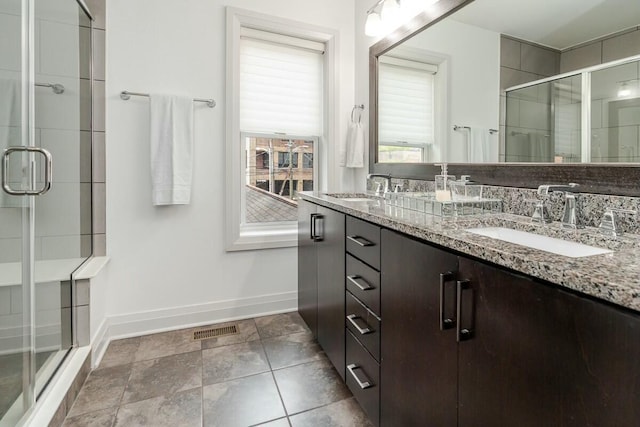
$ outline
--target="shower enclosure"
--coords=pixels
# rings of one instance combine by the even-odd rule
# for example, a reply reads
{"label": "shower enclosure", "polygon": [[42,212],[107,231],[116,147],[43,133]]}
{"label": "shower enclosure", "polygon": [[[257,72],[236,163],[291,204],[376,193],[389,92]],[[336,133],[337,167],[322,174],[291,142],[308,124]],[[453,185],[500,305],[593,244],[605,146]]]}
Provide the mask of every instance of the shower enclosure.
{"label": "shower enclosure", "polygon": [[32,407],[74,344],[73,285],[72,273],[92,254],[91,159],[91,18],[82,0],[1,0],[0,5],[0,153],[2,157],[2,188],[0,192],[0,427],[16,425]]}
{"label": "shower enclosure", "polygon": [[600,162],[635,163],[640,162],[640,55],[616,61],[514,87],[506,91],[505,161],[514,162],[540,162],[573,163]]}

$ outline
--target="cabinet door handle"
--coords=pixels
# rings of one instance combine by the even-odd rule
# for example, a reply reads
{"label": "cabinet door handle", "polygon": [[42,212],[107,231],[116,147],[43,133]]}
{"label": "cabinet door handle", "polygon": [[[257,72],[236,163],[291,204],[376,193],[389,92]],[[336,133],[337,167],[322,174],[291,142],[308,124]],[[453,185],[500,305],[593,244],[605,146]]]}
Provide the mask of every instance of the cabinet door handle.
{"label": "cabinet door handle", "polygon": [[[457,311],[456,332],[456,336],[457,342],[465,341],[473,338],[473,327],[462,327],[462,315],[463,309],[462,304],[464,291],[471,292],[473,291],[469,280],[461,280],[457,282]],[[473,304],[471,307],[471,318],[473,319],[474,315],[473,311],[474,309]]]}
{"label": "cabinet door handle", "polygon": [[368,334],[372,332],[365,323],[366,326],[364,328],[359,326],[357,322],[356,323],[356,319],[361,319],[360,317],[354,314],[351,314],[347,316],[347,318],[352,325],[356,328],[358,332],[362,335]]}
{"label": "cabinet door handle", "polygon": [[360,380],[360,378],[356,375],[355,370],[356,369],[361,369],[360,367],[354,364],[349,364],[347,367],[348,370],[357,383],[361,389],[364,389],[369,388],[373,386],[369,381],[367,378],[365,381]]}
{"label": "cabinet door handle", "polygon": [[315,240],[315,218],[317,215],[316,213],[312,213],[311,215],[310,213],[310,238],[311,240]]}
{"label": "cabinet door handle", "polygon": [[316,241],[322,241],[323,237],[321,233],[318,233],[317,226],[317,221],[318,219],[322,219],[324,218],[322,214],[314,213],[315,214],[311,214],[311,234],[310,236],[311,240]]}
{"label": "cabinet door handle", "polygon": [[362,247],[374,246],[375,244],[372,242],[360,236],[355,235],[351,236],[347,235],[347,239],[353,242]]}
{"label": "cabinet door handle", "polygon": [[347,277],[347,281],[348,280],[356,286],[362,291],[366,291],[374,289],[374,287],[372,286],[365,280],[360,276],[358,275],[350,275],[348,276]]}
{"label": "cabinet door handle", "polygon": [[446,290],[445,288],[447,283],[454,283],[454,275],[452,272],[440,273],[440,330],[442,331],[453,328],[456,324],[456,320],[452,316],[450,317],[445,313],[446,309]]}

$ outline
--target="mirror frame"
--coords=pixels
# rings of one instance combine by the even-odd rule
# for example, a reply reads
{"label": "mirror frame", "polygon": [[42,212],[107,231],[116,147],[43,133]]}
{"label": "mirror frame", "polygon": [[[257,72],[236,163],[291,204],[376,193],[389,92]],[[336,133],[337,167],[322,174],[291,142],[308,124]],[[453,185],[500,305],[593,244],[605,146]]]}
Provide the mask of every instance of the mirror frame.
{"label": "mirror frame", "polygon": [[[580,192],[640,197],[640,165],[627,163],[554,164],[546,163],[449,163],[449,173],[453,175],[470,175],[474,181],[483,184],[509,187],[536,188],[540,185],[575,182],[580,184]],[[432,180],[440,171],[439,167],[429,163],[378,163],[378,148],[377,144],[378,134],[378,58],[404,41],[421,32],[474,1],[475,0],[440,0],[429,8],[370,47],[369,54],[369,173],[389,173],[393,178],[424,180]]]}

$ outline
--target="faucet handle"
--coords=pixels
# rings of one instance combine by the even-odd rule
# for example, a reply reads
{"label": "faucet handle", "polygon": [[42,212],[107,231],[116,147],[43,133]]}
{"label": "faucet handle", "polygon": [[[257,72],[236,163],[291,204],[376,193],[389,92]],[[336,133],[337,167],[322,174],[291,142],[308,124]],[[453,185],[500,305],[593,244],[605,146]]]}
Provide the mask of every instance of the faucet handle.
{"label": "faucet handle", "polygon": [[622,213],[636,215],[638,211],[634,210],[610,207],[607,207],[604,213],[599,226],[600,232],[605,235],[615,238],[623,233],[619,225],[617,217],[617,213]]}
{"label": "faucet handle", "polygon": [[548,209],[546,205],[548,198],[543,196],[539,199],[528,199],[524,201],[531,203],[535,203],[534,211],[531,218],[531,222],[543,224],[548,224],[552,222]]}
{"label": "faucet handle", "polygon": [[403,185],[404,184],[399,183],[394,185],[394,193],[398,193],[402,191]]}

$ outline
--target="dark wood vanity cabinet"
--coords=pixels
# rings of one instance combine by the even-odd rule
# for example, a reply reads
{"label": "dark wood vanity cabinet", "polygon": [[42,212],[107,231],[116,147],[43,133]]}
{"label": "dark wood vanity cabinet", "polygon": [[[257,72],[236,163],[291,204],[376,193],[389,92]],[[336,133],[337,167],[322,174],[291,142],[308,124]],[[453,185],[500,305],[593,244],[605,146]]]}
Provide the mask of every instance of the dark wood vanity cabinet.
{"label": "dark wood vanity cabinet", "polygon": [[[301,202],[299,261],[299,311],[311,328],[315,321],[318,340],[342,376],[345,372],[345,359],[348,366],[345,381],[373,423],[380,426],[427,427],[540,427],[635,427],[640,426],[640,314],[477,260],[462,256],[408,236],[332,211],[306,202]],[[381,253],[378,259],[373,248]]]}
{"label": "dark wood vanity cabinet", "polygon": [[[457,403],[457,347],[455,331],[448,323],[446,330],[440,330],[440,274],[457,271],[457,256],[394,232],[382,230],[381,282],[381,316],[383,320],[381,334],[381,382],[380,417],[382,426],[455,426],[457,421],[456,407]],[[451,291],[456,282],[448,281],[445,285],[445,316],[453,316],[454,295]]]}
{"label": "dark wood vanity cabinet", "polygon": [[640,316],[617,307],[590,299],[484,263],[460,257],[458,274],[462,282],[462,328],[470,331],[467,339],[460,341],[458,348],[458,426],[576,426],[640,426]]}
{"label": "dark wood vanity cabinet", "polygon": [[299,224],[298,236],[298,310],[341,377],[345,379],[345,296],[344,292],[345,282],[345,215],[336,211],[301,200],[298,207]]}
{"label": "dark wood vanity cabinet", "polygon": [[318,206],[303,200],[299,200],[298,205],[298,312],[305,322],[315,337],[317,338],[317,307],[318,303],[317,270],[317,246],[312,229],[312,224],[315,220]]}

